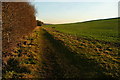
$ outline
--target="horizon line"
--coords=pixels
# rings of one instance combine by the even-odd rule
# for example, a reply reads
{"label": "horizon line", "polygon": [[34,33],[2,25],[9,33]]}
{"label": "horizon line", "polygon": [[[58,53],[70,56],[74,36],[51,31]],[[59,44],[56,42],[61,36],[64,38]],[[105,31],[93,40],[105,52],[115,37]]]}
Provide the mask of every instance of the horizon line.
{"label": "horizon line", "polygon": [[[119,19],[120,17],[112,17],[112,18],[91,19],[91,20],[85,20],[85,21],[66,22],[66,23],[45,23],[45,24],[52,24],[52,25],[56,25],[56,24],[72,24],[73,23],[74,24],[74,23],[90,22],[90,21],[97,21],[97,20],[108,20],[108,19],[117,19],[118,18]],[[40,21],[41,21],[41,20]],[[44,23],[44,22],[43,23]]]}

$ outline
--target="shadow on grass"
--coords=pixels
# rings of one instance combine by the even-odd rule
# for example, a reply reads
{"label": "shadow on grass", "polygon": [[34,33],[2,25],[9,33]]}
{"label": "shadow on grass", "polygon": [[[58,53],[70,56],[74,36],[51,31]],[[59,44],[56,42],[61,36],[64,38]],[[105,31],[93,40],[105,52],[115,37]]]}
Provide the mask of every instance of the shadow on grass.
{"label": "shadow on grass", "polygon": [[[45,31],[44,35],[45,39],[49,40],[50,44],[54,47],[52,48],[54,52],[54,53],[49,54],[51,55],[46,54],[49,52],[45,51],[48,52],[43,56],[47,56],[47,57],[49,61],[52,60],[56,61],[54,65],[52,65],[51,64],[52,68],[54,66],[54,71],[53,69],[54,75],[56,75],[56,77],[65,78],[79,78],[83,79],[92,78],[100,78],[98,79],[103,78],[101,79],[106,78],[106,79],[111,78],[113,77],[105,75],[103,69],[98,65],[99,64],[94,61],[96,60],[89,59],[82,53],[83,54],[78,54],[75,52],[70,51],[70,49],[64,45],[64,43],[62,41],[54,39],[54,36],[53,36],[47,32],[47,31],[43,29],[44,33]],[[59,59],[61,60],[60,63],[57,63],[58,58]],[[59,56],[56,59],[54,56],[53,55]],[[60,74],[61,75],[58,75],[56,74]]]}
{"label": "shadow on grass", "polygon": [[[20,62],[13,58],[10,58],[7,62],[7,64],[3,69],[2,73],[4,74],[2,75],[7,74],[9,75],[6,77],[7,79],[10,78],[15,78],[16,80],[21,77],[23,76],[18,74],[19,73],[31,73],[31,72],[27,67],[21,66],[20,66],[19,62],[20,64]],[[3,78],[5,78],[4,76]],[[13,74],[13,72],[14,72],[14,73]],[[8,76],[9,76],[9,77],[8,78]]]}

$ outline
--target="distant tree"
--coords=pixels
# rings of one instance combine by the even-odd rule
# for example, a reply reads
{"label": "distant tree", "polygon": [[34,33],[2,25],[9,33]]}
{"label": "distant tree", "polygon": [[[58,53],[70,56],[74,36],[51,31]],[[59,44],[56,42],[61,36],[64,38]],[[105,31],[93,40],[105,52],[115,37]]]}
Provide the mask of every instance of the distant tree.
{"label": "distant tree", "polygon": [[37,26],[42,26],[43,24],[43,22],[38,20],[37,21]]}

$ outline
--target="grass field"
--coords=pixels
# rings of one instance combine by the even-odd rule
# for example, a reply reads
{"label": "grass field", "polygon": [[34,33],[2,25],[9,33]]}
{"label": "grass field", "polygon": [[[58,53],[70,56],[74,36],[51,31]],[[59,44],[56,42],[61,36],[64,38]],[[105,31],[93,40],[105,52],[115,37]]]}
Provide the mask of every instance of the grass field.
{"label": "grass field", "polygon": [[98,20],[84,22],[78,23],[65,24],[51,25],[47,25],[44,27],[53,27],[57,30],[61,32],[70,34],[75,35],[79,37],[83,37],[93,39],[105,41],[110,42],[119,42],[118,39],[118,19],[116,18],[112,19]]}
{"label": "grass field", "polygon": [[[70,51],[74,53],[63,53],[70,57],[68,60],[72,62],[81,71],[83,76],[87,78],[100,78],[98,77],[107,78],[119,78],[120,76],[120,66],[119,68],[120,62],[120,54],[118,53],[119,49],[118,28],[118,19],[108,19],[104,20],[101,20],[91,21],[79,23],[64,24],[54,25],[47,25],[43,26],[43,28],[56,38],[55,39],[62,42],[64,46],[67,46]],[[117,47],[116,44],[113,43],[117,43]],[[81,77],[78,75],[77,75],[77,76]],[[70,77],[69,75],[68,77]],[[73,56],[70,56],[71,55]]]}
{"label": "grass field", "polygon": [[[117,35],[117,19],[111,19],[109,20],[103,20],[93,21],[81,23],[68,24],[56,25],[48,25],[40,27],[36,27],[34,31],[29,35],[24,37],[23,38],[11,52],[3,52],[3,63],[7,66],[3,66],[3,78],[32,78],[40,78],[38,79],[45,78],[56,78],[54,79],[61,78],[69,78],[90,79],[99,79],[103,80],[116,79],[120,79],[120,54],[117,52],[120,51],[119,46],[120,45],[112,44],[115,40],[117,44],[118,40],[117,42],[117,36],[113,36],[113,35]],[[105,33],[101,36],[101,32]],[[101,26],[96,24],[101,24]],[[110,24],[106,23],[109,22]],[[116,38],[113,40],[111,39]],[[93,37],[92,39],[90,38]],[[102,41],[103,38],[103,43]],[[109,42],[111,43],[106,43]]]}

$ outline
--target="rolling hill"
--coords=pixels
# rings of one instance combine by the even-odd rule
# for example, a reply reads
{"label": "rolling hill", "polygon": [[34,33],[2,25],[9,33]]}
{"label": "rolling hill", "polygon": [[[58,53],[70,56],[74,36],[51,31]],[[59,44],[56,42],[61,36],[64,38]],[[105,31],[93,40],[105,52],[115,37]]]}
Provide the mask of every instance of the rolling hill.
{"label": "rolling hill", "polygon": [[118,18],[112,18],[110,19],[105,19],[97,20],[82,22],[68,24],[64,24],[50,25],[44,26],[47,27],[52,27],[61,32],[69,34],[75,35],[79,37],[81,37],[93,39],[105,41],[110,42],[119,42],[118,39]]}

